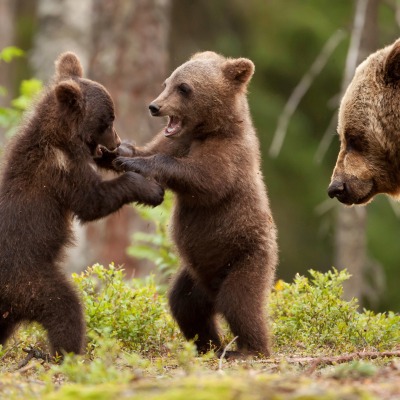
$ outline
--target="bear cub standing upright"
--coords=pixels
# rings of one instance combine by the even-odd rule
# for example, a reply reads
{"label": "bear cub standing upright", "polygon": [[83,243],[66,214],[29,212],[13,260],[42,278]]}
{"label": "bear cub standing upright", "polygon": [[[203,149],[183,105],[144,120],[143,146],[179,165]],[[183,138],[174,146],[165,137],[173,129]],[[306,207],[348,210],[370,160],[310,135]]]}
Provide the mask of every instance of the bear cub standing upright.
{"label": "bear cub standing upright", "polygon": [[57,60],[55,81],[45,92],[28,119],[6,151],[6,161],[0,184],[0,344],[4,345],[20,321],[38,321],[47,330],[52,354],[66,352],[83,353],[85,334],[83,314],[78,296],[60,269],[60,263],[64,249],[72,240],[71,224],[74,216],[82,222],[91,221],[105,216],[117,210],[126,203],[135,202],[157,205],[163,201],[163,190],[157,183],[133,172],[128,172],[108,181],[103,181],[95,169],[93,157],[98,157],[107,150],[114,150],[121,142],[113,127],[114,111],[112,99],[104,87],[97,83],[82,77],[82,68],[78,59],[73,53],[64,53]]}
{"label": "bear cub standing upright", "polygon": [[273,281],[277,258],[276,231],[260,169],[259,143],[250,117],[246,89],[254,71],[254,64],[246,58],[230,59],[212,52],[197,53],[166,79],[163,92],[149,106],[152,116],[169,116],[168,125],[145,148],[131,148],[133,158],[121,157],[115,161],[115,166],[151,177],[177,194],[172,220],[172,234],[181,259],[181,267],[170,289],[169,300],[171,311],[187,339],[194,339],[200,352],[222,347],[216,322],[217,313],[224,316],[237,340],[239,354],[269,354],[269,336],[267,326],[266,300]]}
{"label": "bear cub standing upright", "polygon": [[400,196],[400,122],[399,114],[400,110],[400,39],[394,43],[372,54],[358,66],[353,79],[346,91],[340,104],[338,123],[338,132],[340,140],[340,150],[330,184],[327,192],[331,198],[335,197],[341,202],[348,205],[369,203],[378,193],[385,193],[397,198]]}

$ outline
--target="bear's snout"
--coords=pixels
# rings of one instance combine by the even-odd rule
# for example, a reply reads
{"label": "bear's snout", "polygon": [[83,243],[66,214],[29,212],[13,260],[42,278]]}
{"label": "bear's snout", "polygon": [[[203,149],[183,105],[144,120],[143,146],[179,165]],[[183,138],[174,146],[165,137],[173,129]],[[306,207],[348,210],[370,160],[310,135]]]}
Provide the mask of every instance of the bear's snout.
{"label": "bear's snout", "polygon": [[153,103],[152,103],[149,105],[149,109],[152,116],[157,116],[158,112],[159,114],[160,108],[157,104]]}
{"label": "bear's snout", "polygon": [[330,198],[338,197],[343,194],[346,190],[346,188],[344,182],[337,180],[333,180],[330,184],[328,188],[327,192]]}

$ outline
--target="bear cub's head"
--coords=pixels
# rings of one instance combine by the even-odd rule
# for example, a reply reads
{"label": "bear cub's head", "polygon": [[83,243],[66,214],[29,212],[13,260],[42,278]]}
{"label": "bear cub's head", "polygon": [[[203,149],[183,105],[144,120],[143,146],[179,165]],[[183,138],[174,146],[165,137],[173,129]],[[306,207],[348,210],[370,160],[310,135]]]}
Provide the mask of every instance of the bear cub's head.
{"label": "bear cub's head", "polygon": [[339,153],[327,194],[332,198],[336,197],[341,202],[348,205],[369,203],[377,193],[384,193],[394,196],[399,196],[400,191],[400,45],[400,40],[393,44],[372,54],[357,68],[354,78],[346,90],[339,109],[338,132],[341,144]]}
{"label": "bear cub's head", "polygon": [[149,106],[150,111],[153,116],[168,116],[168,123],[164,132],[166,137],[173,138],[182,136],[189,132],[193,134],[199,133],[203,134],[218,130],[231,119],[240,119],[240,115],[233,115],[241,112],[237,108],[237,97],[241,94],[246,94],[246,88],[254,72],[254,65],[251,60],[244,58],[230,59],[210,51],[195,54],[188,61],[176,69],[164,82],[164,90]]}
{"label": "bear cub's head", "polygon": [[99,83],[83,78],[83,69],[79,60],[75,54],[71,52],[67,52],[60,55],[56,61],[56,73],[54,79],[54,88],[59,114],[64,124],[69,127],[69,133],[76,134],[88,147],[93,157],[100,157],[105,149],[113,151],[122,143],[113,126],[114,116],[114,104],[107,90]]}

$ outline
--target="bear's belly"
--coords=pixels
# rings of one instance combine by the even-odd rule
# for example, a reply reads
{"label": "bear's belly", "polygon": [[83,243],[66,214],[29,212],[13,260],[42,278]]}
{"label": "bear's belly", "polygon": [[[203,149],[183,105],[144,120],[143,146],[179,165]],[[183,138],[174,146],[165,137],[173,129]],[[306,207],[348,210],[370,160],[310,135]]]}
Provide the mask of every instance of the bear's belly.
{"label": "bear's belly", "polygon": [[179,214],[179,218],[174,218],[172,230],[174,241],[178,249],[181,260],[181,266],[190,270],[192,274],[198,278],[211,292],[217,291],[220,285],[232,269],[245,257],[266,247],[263,243],[267,236],[259,234],[259,229],[241,224],[236,224],[237,220],[230,218],[221,218],[221,214],[215,213],[206,214],[202,213],[198,214],[193,210],[188,214],[176,212],[175,217]]}

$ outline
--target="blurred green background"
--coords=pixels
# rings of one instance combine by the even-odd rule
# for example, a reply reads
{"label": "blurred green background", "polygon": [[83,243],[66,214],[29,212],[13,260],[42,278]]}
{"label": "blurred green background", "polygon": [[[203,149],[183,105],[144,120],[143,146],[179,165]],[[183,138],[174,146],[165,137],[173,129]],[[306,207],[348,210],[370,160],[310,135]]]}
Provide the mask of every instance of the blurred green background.
{"label": "blurred green background", "polygon": [[[260,138],[263,157],[263,170],[269,193],[272,208],[279,231],[280,260],[276,277],[291,281],[296,273],[304,273],[310,268],[325,271],[332,267],[334,257],[335,201],[328,199],[326,191],[335,162],[339,146],[334,127],[327,133],[333,137],[331,145],[321,160],[316,161],[317,150],[333,116],[337,109],[354,16],[355,2],[348,0],[217,0],[211,1],[163,0],[146,2],[137,0],[128,3],[157,8],[162,3],[169,3],[167,7],[156,12],[164,12],[168,27],[165,29],[167,58],[164,77],[196,51],[213,50],[232,57],[249,57],[257,67],[249,89],[249,100],[254,122]],[[400,310],[399,271],[400,249],[397,243],[400,237],[400,220],[396,215],[397,206],[389,203],[386,197],[378,196],[367,208],[367,256],[374,261],[375,270],[364,270],[370,280],[385,278],[378,300],[372,303],[365,297],[365,304],[378,310]],[[278,157],[270,157],[269,152],[278,120],[291,93],[318,56],[326,41],[340,29],[345,37],[334,50],[325,67],[315,79],[290,120],[285,140]],[[35,46],[35,38],[43,20],[38,15],[39,0],[19,0],[14,2],[12,26],[14,33],[12,43],[30,53]],[[391,43],[399,36],[399,26],[396,17],[398,1],[379,1],[377,42],[378,48]],[[15,91],[22,79],[38,75],[27,57],[13,62],[11,80]],[[145,110],[149,100],[156,97],[161,87],[162,79],[158,79],[150,94],[137,99]],[[112,7],[128,2],[97,0]],[[119,43],[110,42],[104,51],[113,52]],[[108,85],[89,68],[89,75]],[[150,25],[141,28],[139,35],[150,31]],[[4,64],[0,64],[0,78],[4,78]],[[101,35],[107,36],[107,31],[102,30]],[[126,132],[119,131],[123,138]],[[133,125],[132,130],[141,128]],[[135,57],[142,57],[139,51]],[[114,99],[119,95],[113,92]],[[156,64],[148,68],[157,68]]]}

